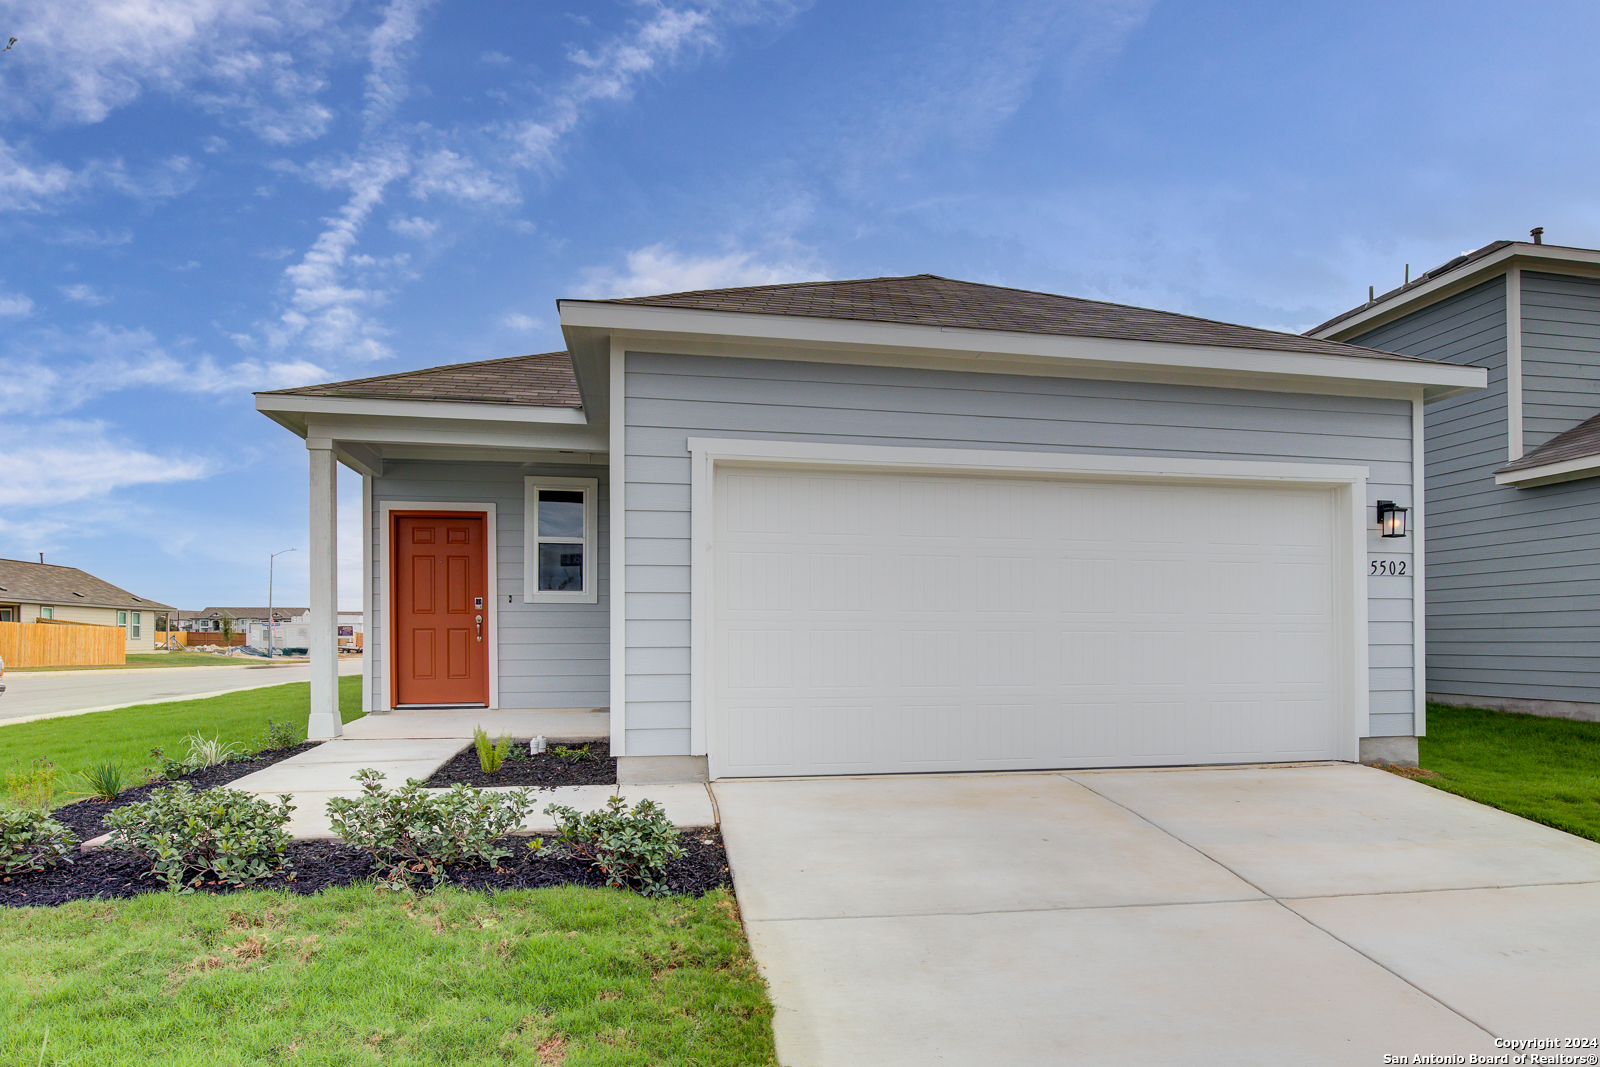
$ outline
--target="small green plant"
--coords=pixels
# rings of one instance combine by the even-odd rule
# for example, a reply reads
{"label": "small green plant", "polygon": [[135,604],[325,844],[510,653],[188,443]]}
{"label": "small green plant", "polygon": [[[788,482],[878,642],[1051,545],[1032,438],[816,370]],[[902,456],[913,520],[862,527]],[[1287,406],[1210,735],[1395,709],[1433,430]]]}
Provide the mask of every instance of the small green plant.
{"label": "small green plant", "polygon": [[39,871],[60,863],[71,863],[73,853],[79,841],[76,834],[40,809],[0,808],[0,873],[7,876],[28,871]]}
{"label": "small green plant", "polygon": [[588,743],[580,746],[551,745],[548,750],[550,754],[557,758],[572,764],[593,758]]}
{"label": "small green plant", "polygon": [[83,786],[82,796],[108,802],[115,800],[126,784],[126,778],[123,768],[119,763],[109,760],[101,760],[79,772],[78,777]]}
{"label": "small green plant", "polygon": [[481,727],[474,727],[474,743],[481,768],[484,773],[496,773],[505,761],[513,740],[509,734],[503,734],[497,739],[491,742],[488,733]]}
{"label": "small green plant", "polygon": [[150,755],[157,765],[153,772],[159,778],[165,780],[174,780],[188,773],[189,768],[181,761],[165,755],[161,747],[152,748]]}
{"label": "small green plant", "polygon": [[4,788],[8,803],[16,807],[30,810],[47,811],[56,789],[57,769],[52,763],[39,759],[34,759],[24,768],[15,764],[5,775]]}
{"label": "small green plant", "polygon": [[544,811],[557,821],[556,838],[543,851],[585,859],[602,872],[612,887],[630,888],[647,897],[667,895],[666,865],[683,855],[678,829],[668,820],[662,807],[650,800],[641,800],[630,812],[623,797],[611,796],[605,809],[584,813],[567,806],[551,804]]}
{"label": "small green plant", "polygon": [[279,723],[269,718],[266,732],[263,739],[263,748],[274,751],[282,751],[296,746],[305,740],[301,732],[292,722]]}
{"label": "small green plant", "polygon": [[187,771],[201,770],[223,763],[239,754],[242,746],[238,742],[222,743],[220,737],[206,738],[197,732],[184,738],[189,747],[189,756],[183,763]]}
{"label": "small green plant", "polygon": [[186,783],[178,783],[153,793],[148,800],[129,804],[105,816],[103,823],[113,831],[109,846],[134,851],[152,864],[150,872],[174,892],[189,893],[208,882],[245,887],[284,868],[284,853],[292,839],[285,828],[294,807],[286,795],[272,802],[235,789],[217,788],[196,792]]}
{"label": "small green plant", "polygon": [[429,792],[417,778],[394,790],[385,789],[382,773],[368,767],[355,775],[363,790],[359,798],[335,797],[328,802],[327,809],[334,832],[348,844],[368,851],[380,868],[379,878],[389,889],[416,888],[419,879],[428,878],[428,890],[440,884],[449,866],[494,865],[511,853],[497,844],[499,839],[519,828],[534,804],[530,789],[492,792],[458,783],[445,792]]}

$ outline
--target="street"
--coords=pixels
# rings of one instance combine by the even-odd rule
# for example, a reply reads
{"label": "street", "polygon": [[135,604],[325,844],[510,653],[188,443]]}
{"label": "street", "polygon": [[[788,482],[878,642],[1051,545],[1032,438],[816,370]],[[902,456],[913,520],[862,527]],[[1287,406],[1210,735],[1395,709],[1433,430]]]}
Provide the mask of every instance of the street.
{"label": "street", "polygon": [[[36,672],[7,671],[4,677],[6,692],[0,696],[0,723],[18,719],[51,716],[238,691],[310,680],[310,666],[303,661],[290,665],[260,665],[181,668],[148,668]],[[361,657],[343,657],[339,664],[340,675],[361,673]]]}

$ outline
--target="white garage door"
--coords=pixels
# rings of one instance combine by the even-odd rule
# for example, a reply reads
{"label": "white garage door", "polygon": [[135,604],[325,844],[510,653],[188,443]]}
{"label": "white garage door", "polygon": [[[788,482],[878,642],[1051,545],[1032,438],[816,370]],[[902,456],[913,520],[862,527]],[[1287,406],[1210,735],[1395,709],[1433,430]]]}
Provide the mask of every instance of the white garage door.
{"label": "white garage door", "polygon": [[1340,758],[1333,495],[1314,489],[1209,487],[721,467],[716,475],[708,735],[714,775],[784,775],[1249,762]]}

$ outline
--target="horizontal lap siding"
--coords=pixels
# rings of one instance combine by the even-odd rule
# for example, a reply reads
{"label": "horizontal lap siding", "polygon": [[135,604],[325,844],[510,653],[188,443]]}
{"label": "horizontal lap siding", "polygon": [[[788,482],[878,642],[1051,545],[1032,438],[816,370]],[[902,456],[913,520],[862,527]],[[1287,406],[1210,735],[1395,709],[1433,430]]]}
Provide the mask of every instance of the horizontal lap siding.
{"label": "horizontal lap siding", "polygon": [[[628,753],[669,754],[689,751],[689,460],[685,439],[694,436],[881,445],[1355,463],[1371,468],[1370,496],[1411,503],[1411,413],[1406,401],[862,366],[629,352],[626,375]],[[1372,579],[1372,724],[1383,733],[1410,733],[1412,704],[1410,579]],[[1390,555],[1387,543],[1372,546]]]}
{"label": "horizontal lap siding", "polygon": [[[1504,278],[1498,278],[1353,340],[1357,343],[1489,369],[1489,389],[1432,405],[1427,408],[1427,689],[1447,695],[1600,702],[1600,663],[1593,654],[1600,627],[1600,479],[1527,489],[1495,486],[1493,472],[1507,462]],[[1600,282],[1524,271],[1521,295],[1525,446],[1531,450],[1600,409]]]}
{"label": "horizontal lap siding", "polygon": [[[507,708],[600,708],[609,705],[609,509],[606,468],[593,466],[388,461],[384,477],[373,479],[371,562],[374,612],[366,630],[367,654],[377,656],[387,637],[386,617],[387,579],[379,571],[379,540],[383,535],[381,507],[386,502],[425,505],[432,501],[494,502],[497,513],[497,559],[494,564],[497,605],[500,707]],[[524,600],[524,476],[599,478],[597,549],[598,602],[594,604],[524,604]],[[388,677],[380,677],[374,700],[387,701]]]}

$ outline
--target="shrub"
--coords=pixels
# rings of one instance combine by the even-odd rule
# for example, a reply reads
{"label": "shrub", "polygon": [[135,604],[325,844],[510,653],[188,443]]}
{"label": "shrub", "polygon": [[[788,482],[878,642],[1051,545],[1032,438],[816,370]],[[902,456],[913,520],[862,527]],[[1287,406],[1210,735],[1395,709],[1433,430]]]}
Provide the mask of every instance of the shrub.
{"label": "shrub", "polygon": [[285,867],[284,853],[292,838],[284,828],[294,807],[286,795],[273,802],[233,789],[215,788],[197,792],[184,782],[154,792],[146,801],[129,804],[105,816],[104,822],[114,833],[108,845],[135,851],[151,863],[151,870],[171,891],[187,893],[206,882],[223,882],[238,887],[247,886]]}
{"label": "shrub", "polygon": [[8,802],[17,807],[30,810],[47,811],[56,791],[57,769],[52,763],[34,758],[25,770],[15,764],[6,772],[4,787]]}
{"label": "shrub", "polygon": [[189,755],[184,764],[188,772],[208,768],[222,763],[238,755],[242,747],[238,742],[220,743],[220,736],[208,739],[197,732],[184,738],[189,746]]}
{"label": "shrub", "polygon": [[267,731],[263,739],[264,748],[274,751],[282,751],[296,746],[305,739],[298,728],[291,722],[278,723],[269,718]]}
{"label": "shrub", "polygon": [[512,740],[509,734],[503,734],[492,743],[487,733],[482,727],[474,727],[474,742],[481,768],[484,773],[494,773],[498,771],[505,760],[510,748]]}
{"label": "shrub", "polygon": [[384,774],[368,767],[354,775],[362,784],[362,795],[356,798],[334,797],[327,806],[332,828],[346,843],[368,851],[379,866],[381,880],[392,889],[412,887],[420,875],[429,878],[431,888],[443,880],[448,866],[495,865],[511,852],[498,846],[496,841],[519,827],[533,807],[532,791],[524,789],[495,793],[458,783],[445,792],[429,792],[417,778],[392,791],[383,787]]}
{"label": "shrub", "polygon": [[91,765],[79,772],[78,776],[84,787],[83,796],[108,802],[114,800],[126,784],[123,768],[116,761],[104,760]]}
{"label": "shrub", "polygon": [[583,745],[570,747],[562,745],[554,745],[549,747],[548,752],[557,758],[573,764],[593,757],[588,744]]}
{"label": "shrub", "polygon": [[162,748],[156,747],[151,750],[151,757],[158,762],[158,766],[155,773],[160,779],[172,780],[180,777],[187,773],[189,769],[184,762],[165,755]]}
{"label": "shrub", "polygon": [[0,874],[9,875],[27,871],[39,871],[59,863],[71,863],[73,852],[79,840],[76,834],[55,820],[46,812],[35,809],[11,808],[0,808]]}
{"label": "shrub", "polygon": [[683,854],[678,831],[666,817],[664,809],[651,800],[641,800],[630,812],[623,797],[612,796],[605,809],[584,814],[568,806],[550,804],[544,811],[556,819],[556,835],[548,850],[587,860],[606,875],[609,886],[633,889],[646,897],[666,895],[665,867]]}

